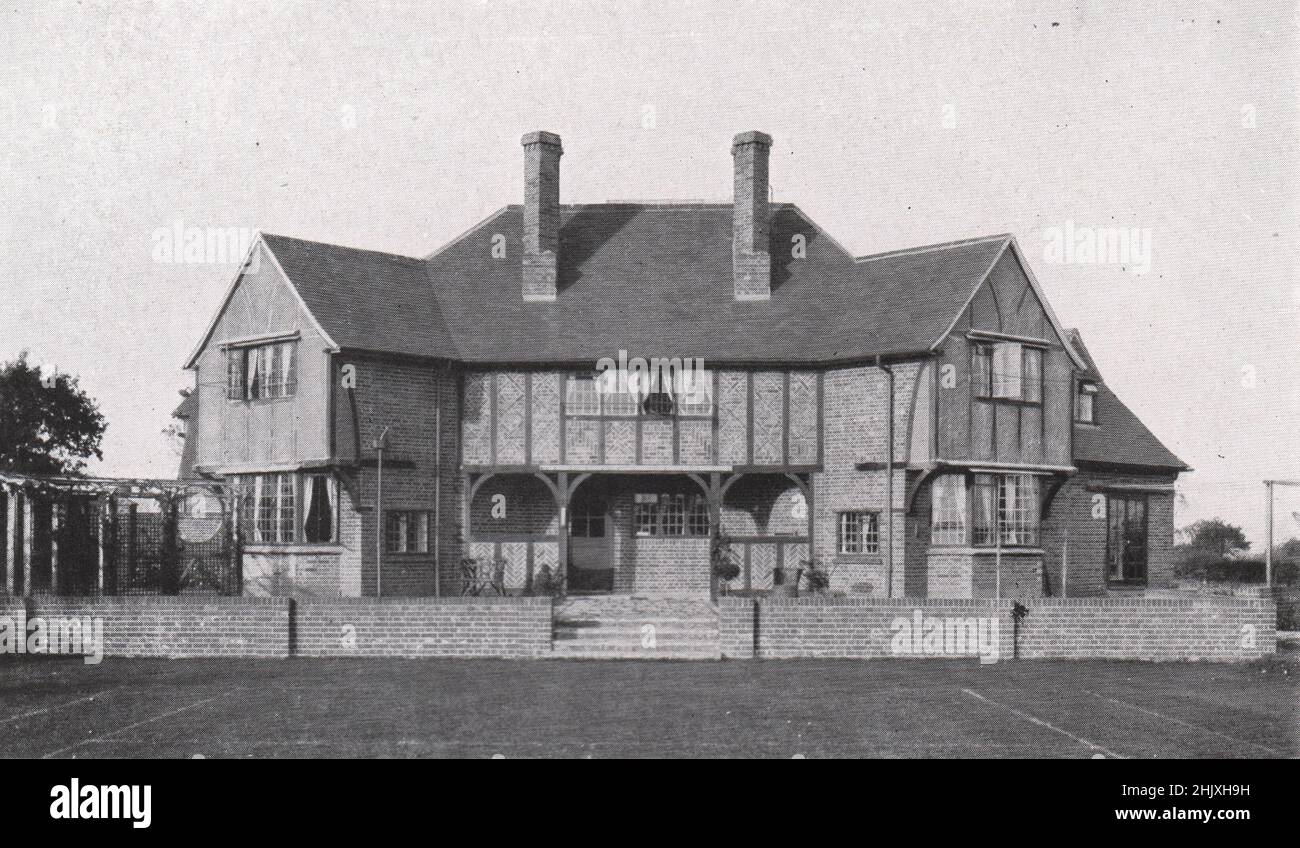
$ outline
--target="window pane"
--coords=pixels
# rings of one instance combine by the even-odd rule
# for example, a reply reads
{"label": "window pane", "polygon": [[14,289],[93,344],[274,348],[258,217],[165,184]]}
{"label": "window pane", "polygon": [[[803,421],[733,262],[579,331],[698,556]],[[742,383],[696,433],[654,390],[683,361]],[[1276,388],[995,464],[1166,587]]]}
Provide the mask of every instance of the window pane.
{"label": "window pane", "polygon": [[1092,423],[1094,420],[1094,407],[1095,387],[1090,384],[1080,384],[1079,391],[1077,397],[1077,420],[1086,423]]}
{"label": "window pane", "polygon": [[233,400],[242,400],[246,397],[245,376],[246,352],[241,349],[227,350],[227,398]]}
{"label": "window pane", "polygon": [[296,538],[296,479],[294,474],[280,474],[279,479],[279,519],[277,523],[278,541],[283,542],[293,542]]}
{"label": "window pane", "polygon": [[977,397],[988,397],[992,394],[991,373],[991,349],[986,345],[975,345],[972,363],[972,373],[973,391]]}
{"label": "window pane", "polygon": [[992,475],[980,474],[975,476],[972,494],[972,533],[974,545],[989,545],[995,543],[994,531],[995,507],[997,496],[996,480]]}
{"label": "window pane", "polygon": [[966,487],[964,476],[959,474],[948,474],[936,477],[932,490],[932,544],[955,545],[965,544]]}
{"label": "window pane", "polygon": [[708,370],[693,368],[689,371],[679,372],[678,407],[679,415],[709,416],[713,414],[712,375]]}
{"label": "window pane", "polygon": [[695,536],[707,536],[710,532],[710,521],[707,500],[701,495],[692,496],[688,517],[688,534]]}
{"label": "window pane", "polygon": [[1023,399],[1027,401],[1040,402],[1042,393],[1041,371],[1042,367],[1042,351],[1036,348],[1025,347],[1023,351]]}
{"label": "window pane", "polygon": [[665,535],[679,536],[684,534],[685,524],[685,497],[681,495],[664,495],[661,499],[661,504],[663,531]]}
{"label": "window pane", "polygon": [[634,505],[634,526],[636,535],[642,536],[655,535],[657,530],[657,514],[658,496],[651,494],[636,494]]}
{"label": "window pane", "polygon": [[1010,342],[1000,342],[994,345],[992,361],[993,375],[993,397],[1016,399],[1021,398],[1022,366],[1022,349],[1020,343]]}
{"label": "window pane", "polygon": [[566,415],[598,415],[600,411],[600,398],[594,377],[589,376],[569,376],[566,382],[565,407]]}

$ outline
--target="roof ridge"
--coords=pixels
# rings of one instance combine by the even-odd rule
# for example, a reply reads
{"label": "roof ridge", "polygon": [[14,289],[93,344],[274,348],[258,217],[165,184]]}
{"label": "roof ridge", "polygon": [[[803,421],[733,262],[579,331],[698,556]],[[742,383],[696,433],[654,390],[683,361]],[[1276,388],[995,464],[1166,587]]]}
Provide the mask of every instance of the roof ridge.
{"label": "roof ridge", "polygon": [[865,255],[853,258],[856,263],[861,263],[881,259],[936,251],[996,241],[1008,241],[1013,237],[1009,232],[995,235],[956,240],[952,241]]}
{"label": "roof ridge", "polygon": [[412,262],[422,262],[420,257],[411,256],[367,248],[357,247],[335,243],[265,232],[261,232],[263,240],[267,238],[303,244],[334,248]]}

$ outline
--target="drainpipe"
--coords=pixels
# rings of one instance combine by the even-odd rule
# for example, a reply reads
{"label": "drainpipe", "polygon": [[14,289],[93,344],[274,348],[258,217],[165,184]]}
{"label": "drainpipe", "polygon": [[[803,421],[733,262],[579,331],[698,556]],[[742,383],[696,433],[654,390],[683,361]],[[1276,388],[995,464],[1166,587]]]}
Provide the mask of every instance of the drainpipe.
{"label": "drainpipe", "polygon": [[894,565],[893,542],[893,476],[894,454],[894,373],[891,366],[885,363],[880,355],[876,355],[876,367],[885,372],[888,378],[887,389],[886,448],[886,474],[884,515],[886,528],[886,549],[885,556],[887,597],[893,598],[893,569]]}
{"label": "drainpipe", "polygon": [[383,550],[385,539],[385,530],[382,506],[383,477],[382,475],[385,441],[390,428],[386,426],[373,445],[377,455],[376,525],[376,597],[382,597],[382,572]]}

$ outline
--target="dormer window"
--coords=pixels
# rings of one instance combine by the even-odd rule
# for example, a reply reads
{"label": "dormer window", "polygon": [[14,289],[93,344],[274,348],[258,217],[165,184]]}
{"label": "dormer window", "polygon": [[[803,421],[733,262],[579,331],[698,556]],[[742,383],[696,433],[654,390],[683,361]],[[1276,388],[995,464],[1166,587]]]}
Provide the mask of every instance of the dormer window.
{"label": "dormer window", "polygon": [[1076,413],[1075,420],[1080,423],[1086,423],[1091,424],[1095,423],[1095,398],[1098,392],[1098,385],[1091,381],[1079,381],[1075,407]]}

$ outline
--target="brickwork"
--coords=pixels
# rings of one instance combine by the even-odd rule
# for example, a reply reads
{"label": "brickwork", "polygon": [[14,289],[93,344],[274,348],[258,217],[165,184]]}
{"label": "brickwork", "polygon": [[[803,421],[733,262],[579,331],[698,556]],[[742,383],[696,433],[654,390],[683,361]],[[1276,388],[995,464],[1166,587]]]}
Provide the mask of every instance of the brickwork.
{"label": "brickwork", "polygon": [[285,598],[183,597],[134,597],[60,598],[39,596],[30,600],[28,617],[58,617],[97,618],[102,620],[105,656],[140,657],[285,657],[289,656],[290,600]]}
{"label": "brickwork", "polygon": [[[1121,475],[1084,469],[1069,479],[1057,493],[1042,521],[1042,545],[1052,596],[1061,596],[1061,573],[1065,571],[1069,598],[1102,595],[1108,591],[1105,574],[1107,522],[1105,515],[1105,486],[1140,486],[1159,487],[1173,482],[1173,475]],[[1151,492],[1146,494],[1148,517],[1147,589],[1163,589],[1172,586],[1174,574],[1173,492]],[[1100,499],[1100,517],[1094,517],[1095,499]],[[1068,558],[1063,566],[1067,551],[1068,532]]]}
{"label": "brickwork", "polygon": [[725,597],[718,600],[721,653],[724,659],[748,659],[755,657],[754,648],[755,624],[758,609],[750,599]]}
{"label": "brickwork", "polygon": [[724,656],[738,656],[747,621],[757,621],[757,656],[777,658],[826,657],[865,658],[904,656],[932,657],[953,656],[943,650],[925,650],[922,642],[898,641],[899,632],[909,631],[918,614],[927,627],[935,619],[983,619],[997,625],[999,659],[1011,659],[1014,647],[1022,659],[1110,658],[1115,659],[1237,661],[1257,658],[1276,652],[1275,603],[1270,599],[1195,598],[1187,599],[1098,598],[1094,599],[1032,599],[1027,602],[1028,614],[1014,635],[1009,601],[967,600],[846,598],[818,598],[790,600],[768,598],[747,603],[732,598],[719,605]]}
{"label": "brickwork", "polygon": [[298,656],[479,657],[539,657],[551,653],[552,609],[550,598],[490,598],[384,599],[302,601],[295,604],[294,654]]}

